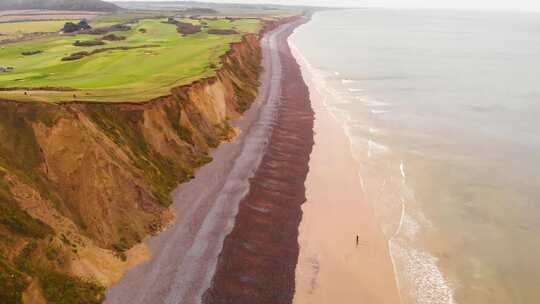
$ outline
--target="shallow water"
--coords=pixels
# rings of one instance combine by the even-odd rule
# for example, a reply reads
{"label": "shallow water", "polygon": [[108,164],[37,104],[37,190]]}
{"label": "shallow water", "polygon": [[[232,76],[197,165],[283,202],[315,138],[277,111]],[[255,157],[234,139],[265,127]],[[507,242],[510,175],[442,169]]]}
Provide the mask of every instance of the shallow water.
{"label": "shallow water", "polygon": [[540,90],[537,74],[540,68],[540,15],[521,13],[371,10],[328,11],[316,13],[312,22],[298,29],[290,41],[309,62],[328,95],[327,106],[340,120],[351,141],[353,154],[359,161],[360,186],[377,211],[381,226],[388,240],[403,300],[407,303],[537,303],[540,282],[540,181],[536,173],[540,165]]}

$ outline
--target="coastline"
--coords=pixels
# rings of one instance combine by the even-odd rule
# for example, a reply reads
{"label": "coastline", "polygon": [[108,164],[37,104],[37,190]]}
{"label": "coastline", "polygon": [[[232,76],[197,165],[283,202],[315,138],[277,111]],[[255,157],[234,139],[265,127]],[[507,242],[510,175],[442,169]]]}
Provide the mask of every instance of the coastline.
{"label": "coastline", "polygon": [[[288,33],[294,25],[287,23],[267,33],[260,41],[263,54],[262,66],[264,70],[260,77],[259,95],[251,107],[239,120],[232,122],[232,126],[240,130],[240,134],[235,140],[222,144],[210,154],[214,160],[197,171],[193,180],[180,186],[173,194],[173,209],[176,214],[176,221],[169,229],[145,241],[153,255],[148,261],[139,265],[125,273],[121,281],[108,290],[105,303],[189,303],[200,303],[202,295],[210,286],[216,270],[216,264],[225,238],[233,228],[238,210],[238,205],[250,189],[250,180],[261,161],[273,127],[280,102],[282,77],[281,66],[281,53],[276,51],[277,47],[283,43]],[[297,238],[291,238],[295,243]]]}
{"label": "coastline", "polygon": [[225,240],[211,288],[204,294],[203,303],[234,303],[241,304],[256,303],[260,304],[291,303],[294,295],[295,287],[295,271],[299,250],[297,240],[299,224],[302,216],[301,207],[305,200],[305,180],[308,170],[308,164],[313,144],[313,112],[310,102],[308,89],[302,78],[300,68],[292,55],[288,42],[288,37],[296,28],[309,20],[302,17],[290,25],[278,39],[276,49],[280,55],[281,82],[280,100],[271,134],[260,165],[250,181],[249,191],[240,204],[234,227]]}
{"label": "coastline", "polygon": [[[375,213],[370,203],[365,200],[358,172],[358,162],[353,157],[349,141],[342,127],[325,104],[325,94],[320,88],[325,85],[318,83],[309,64],[297,49],[293,47],[293,52],[302,69],[302,75],[309,88],[312,106],[315,113],[315,144],[309,164],[309,172],[305,183],[307,202],[302,206],[303,216],[299,229],[300,254],[296,272],[296,291],[293,304],[338,302],[343,303],[400,303],[400,295],[387,241],[377,221]],[[359,238],[358,246],[356,242],[357,234]]]}
{"label": "coastline", "polygon": [[[199,170],[194,180],[177,189],[173,194],[177,219],[170,229],[146,242],[154,256],[148,261],[128,271],[119,283],[109,290],[106,303],[178,303],[229,303],[232,298],[237,303],[327,303],[337,301],[341,303],[400,303],[399,294],[387,242],[379,227],[372,207],[363,199],[357,172],[358,163],[351,154],[349,142],[343,129],[325,106],[323,95],[319,92],[307,65],[297,50],[289,46],[288,38],[294,29],[308,20],[302,19],[279,27],[263,38],[263,72],[258,100],[234,126],[241,130],[239,137],[230,143],[224,143],[212,153],[214,161]],[[338,209],[332,202],[340,202]],[[356,235],[361,239],[355,244]]]}

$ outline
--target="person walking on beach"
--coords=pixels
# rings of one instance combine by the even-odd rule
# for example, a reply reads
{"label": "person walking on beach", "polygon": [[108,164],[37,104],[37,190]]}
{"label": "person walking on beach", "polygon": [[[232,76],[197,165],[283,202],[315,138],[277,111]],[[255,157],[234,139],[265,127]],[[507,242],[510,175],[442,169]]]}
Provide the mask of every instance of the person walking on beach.
{"label": "person walking on beach", "polygon": [[359,243],[359,237],[360,236],[356,235],[356,244],[358,247]]}

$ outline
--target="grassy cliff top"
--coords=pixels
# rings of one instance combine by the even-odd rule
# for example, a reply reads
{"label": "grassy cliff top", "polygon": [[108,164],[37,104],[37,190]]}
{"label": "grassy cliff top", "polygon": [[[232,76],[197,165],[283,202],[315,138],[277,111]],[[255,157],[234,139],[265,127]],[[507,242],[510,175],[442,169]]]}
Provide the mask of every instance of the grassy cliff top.
{"label": "grassy cliff top", "polygon": [[[174,24],[165,23],[166,19],[145,19],[129,25],[131,29],[127,31],[117,31],[99,35],[80,34],[74,35],[62,35],[0,45],[0,69],[9,69],[0,73],[0,98],[12,100],[54,102],[76,101],[131,102],[144,101],[168,94],[172,87],[190,83],[198,79],[215,75],[215,71],[219,68],[219,58],[229,50],[231,43],[241,41],[241,34],[255,32],[260,28],[260,21],[255,19],[211,20],[175,19],[181,22],[197,25],[206,24],[200,32],[181,36]],[[77,41],[86,42],[100,40],[99,45],[85,46],[75,46]],[[64,59],[80,52],[87,52],[82,58],[74,60]],[[236,30],[234,34],[215,33],[215,29],[224,30]],[[93,24],[94,28],[112,25],[104,19],[102,24]],[[113,34],[117,39],[107,40],[102,37]]]}

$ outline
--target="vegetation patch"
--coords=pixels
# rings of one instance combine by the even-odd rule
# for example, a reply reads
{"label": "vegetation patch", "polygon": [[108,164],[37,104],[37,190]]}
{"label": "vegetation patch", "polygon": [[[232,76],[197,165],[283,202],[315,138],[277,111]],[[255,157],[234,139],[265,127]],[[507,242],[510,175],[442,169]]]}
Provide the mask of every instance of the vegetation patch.
{"label": "vegetation patch", "polygon": [[20,209],[12,199],[6,197],[6,193],[2,193],[0,197],[0,225],[4,226],[13,232],[23,236],[26,236],[36,238],[42,238],[52,233],[52,229],[45,224],[29,215],[24,211]]}
{"label": "vegetation patch", "polygon": [[121,41],[126,39],[126,37],[124,36],[118,36],[114,34],[109,34],[102,37],[101,40],[112,41]]}
{"label": "vegetation patch", "polygon": [[209,29],[208,32],[209,34],[218,35],[234,35],[239,34],[236,30],[230,29]]}
{"label": "vegetation patch", "polygon": [[83,34],[94,35],[101,35],[106,34],[112,32],[125,32],[130,31],[133,29],[131,27],[125,24],[115,24],[111,26],[96,28],[84,31]]}
{"label": "vegetation patch", "polygon": [[42,53],[44,52],[40,50],[34,50],[32,51],[27,51],[20,53],[24,56],[30,56]]}
{"label": "vegetation patch", "polygon": [[175,18],[170,17],[165,23],[175,25],[177,28],[177,32],[185,36],[197,33],[201,31],[202,27],[199,25],[195,25],[191,23],[177,21]]}
{"label": "vegetation patch", "polygon": [[[91,304],[96,303],[101,303],[105,295],[105,287],[94,280],[86,278],[81,278],[62,273],[48,266],[40,260],[39,244],[36,240],[30,240],[14,259],[13,263],[15,267],[10,266],[5,260],[0,257],[0,300],[9,299],[9,303],[21,303],[21,295],[28,286],[31,277],[38,280],[43,291],[44,296],[49,303],[87,303]],[[47,245],[45,249],[47,260],[53,260],[58,258],[60,253],[58,248]],[[8,281],[2,279],[6,276],[10,278]]]}
{"label": "vegetation patch", "polygon": [[105,299],[105,287],[100,284],[96,281],[91,279],[75,277],[49,269],[45,267],[39,267],[35,271],[46,299],[49,303],[62,304],[82,303],[89,304],[99,304]]}
{"label": "vegetation patch", "polygon": [[0,298],[2,301],[2,303],[9,304],[18,304],[22,302],[22,295],[24,291],[29,285],[28,279],[20,272],[10,266],[6,263],[0,258]]}
{"label": "vegetation patch", "polygon": [[141,110],[123,111],[107,105],[96,104],[88,107],[87,111],[93,122],[107,134],[109,138],[125,149],[135,166],[140,169],[152,186],[152,191],[155,199],[164,206],[169,206],[171,202],[170,193],[179,183],[189,180],[190,171],[177,165],[171,160],[152,150],[148,146],[143,136],[141,136],[142,114]]}
{"label": "vegetation patch", "polygon": [[83,30],[87,30],[91,29],[91,27],[86,20],[81,20],[81,21],[77,23],[71,22],[66,22],[63,28],[62,27],[62,32],[67,33],[71,33]]}
{"label": "vegetation patch", "polygon": [[105,42],[101,40],[92,40],[82,41],[78,40],[72,45],[80,47],[88,47],[105,45]]}
{"label": "vegetation patch", "polygon": [[159,45],[141,45],[143,46],[131,47],[118,47],[106,48],[96,49],[90,52],[83,51],[81,52],[74,53],[66,57],[62,58],[62,61],[67,61],[78,60],[88,56],[110,51],[125,51],[133,49],[148,48],[159,47]]}

